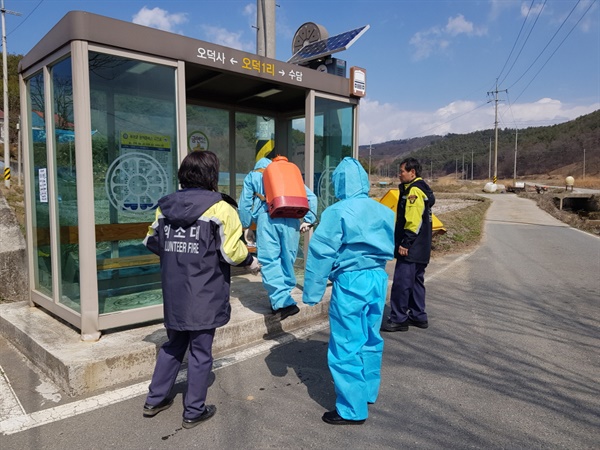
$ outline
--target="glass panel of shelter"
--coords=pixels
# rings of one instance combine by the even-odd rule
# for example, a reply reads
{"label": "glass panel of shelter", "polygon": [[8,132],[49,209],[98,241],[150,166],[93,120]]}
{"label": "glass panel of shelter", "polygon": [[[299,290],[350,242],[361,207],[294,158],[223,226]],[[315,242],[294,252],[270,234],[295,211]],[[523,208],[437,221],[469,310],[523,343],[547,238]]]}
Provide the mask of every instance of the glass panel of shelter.
{"label": "glass panel of shelter", "polygon": [[176,103],[176,75],[174,67],[91,51],[89,57],[93,173],[98,292],[100,315],[161,304],[160,271],[158,258],[147,250],[142,243],[149,225],[153,222],[158,200],[177,188],[177,171],[178,165]]}
{"label": "glass panel of shelter", "polygon": [[31,210],[33,227],[34,283],[34,289],[52,298],[52,280],[53,276],[51,258],[49,199],[48,172],[48,151],[46,141],[45,101],[43,72],[40,71],[28,80],[29,106],[29,116],[31,121],[29,141],[31,145],[31,178],[33,185],[31,189],[34,199],[34,206]]}
{"label": "glass panel of shelter", "polygon": [[318,216],[328,206],[336,202],[335,194],[331,182],[331,177],[335,169],[344,157],[353,156],[354,124],[354,105],[348,103],[316,96],[315,101],[314,138],[314,170],[315,178],[314,182],[315,190],[318,200]]}

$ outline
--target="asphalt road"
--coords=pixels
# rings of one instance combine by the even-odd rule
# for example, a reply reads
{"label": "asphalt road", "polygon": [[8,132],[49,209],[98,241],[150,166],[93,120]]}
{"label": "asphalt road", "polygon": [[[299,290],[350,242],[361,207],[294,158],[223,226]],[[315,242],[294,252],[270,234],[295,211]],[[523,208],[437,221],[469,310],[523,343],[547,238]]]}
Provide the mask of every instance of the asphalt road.
{"label": "asphalt road", "polygon": [[434,261],[426,274],[430,329],[386,334],[380,398],[370,409],[370,417],[363,426],[332,426],[321,422],[321,414],[335,405],[333,387],[326,363],[328,328],[298,337],[282,336],[280,342],[289,341],[266,352],[247,353],[248,358],[234,355],[219,361],[209,393],[209,402],[217,405],[217,416],[191,430],[181,429],[181,383],[176,385],[178,396],[174,406],[151,419],[142,418],[143,394],[10,435],[0,435],[0,449],[153,448],[305,448],[516,449],[600,449],[600,239],[565,226],[523,198],[497,194],[488,212],[484,238],[480,247],[470,254]]}

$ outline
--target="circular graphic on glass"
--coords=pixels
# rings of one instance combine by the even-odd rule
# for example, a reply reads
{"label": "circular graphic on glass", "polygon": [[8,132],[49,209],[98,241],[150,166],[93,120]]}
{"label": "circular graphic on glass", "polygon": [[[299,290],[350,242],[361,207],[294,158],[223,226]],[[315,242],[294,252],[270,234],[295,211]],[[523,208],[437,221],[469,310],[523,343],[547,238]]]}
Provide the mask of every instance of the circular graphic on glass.
{"label": "circular graphic on glass", "polygon": [[158,200],[167,193],[168,183],[168,176],[165,170],[157,160],[146,154],[135,152],[123,154],[114,160],[108,170],[105,183],[107,195],[112,205],[119,210],[134,212],[144,212],[157,206]]}
{"label": "circular graphic on glass", "polygon": [[199,151],[208,150],[209,146],[209,141],[207,135],[200,131],[194,131],[189,134],[188,139],[188,147],[189,151]]}
{"label": "circular graphic on glass", "polygon": [[318,201],[321,211],[335,202],[335,194],[332,182],[332,175],[335,169],[336,168],[329,167],[322,172],[318,182]]}

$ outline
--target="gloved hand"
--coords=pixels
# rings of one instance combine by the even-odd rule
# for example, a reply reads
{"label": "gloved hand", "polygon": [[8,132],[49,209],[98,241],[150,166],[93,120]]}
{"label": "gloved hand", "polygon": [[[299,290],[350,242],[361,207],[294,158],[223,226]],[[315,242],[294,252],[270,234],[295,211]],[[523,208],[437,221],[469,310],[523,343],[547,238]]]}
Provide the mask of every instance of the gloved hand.
{"label": "gloved hand", "polygon": [[252,275],[256,275],[260,274],[261,266],[257,258],[253,256],[252,259],[252,263],[246,267],[247,272],[251,273]]}
{"label": "gloved hand", "polygon": [[300,233],[305,234],[312,226],[313,225],[307,222],[303,222],[300,226]]}
{"label": "gloved hand", "polygon": [[248,246],[254,247],[256,244],[256,238],[254,230],[250,229],[246,229],[245,231],[244,229],[244,238]]}

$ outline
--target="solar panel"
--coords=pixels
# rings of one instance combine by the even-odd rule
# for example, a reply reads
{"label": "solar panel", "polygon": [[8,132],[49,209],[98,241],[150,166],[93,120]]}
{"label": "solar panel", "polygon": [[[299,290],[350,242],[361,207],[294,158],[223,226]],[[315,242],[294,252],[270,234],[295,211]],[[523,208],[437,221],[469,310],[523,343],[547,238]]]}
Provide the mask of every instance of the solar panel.
{"label": "solar panel", "polygon": [[306,45],[293,55],[287,62],[290,63],[297,64],[307,62],[333,54],[347,49],[363,34],[371,27],[367,25]]}

